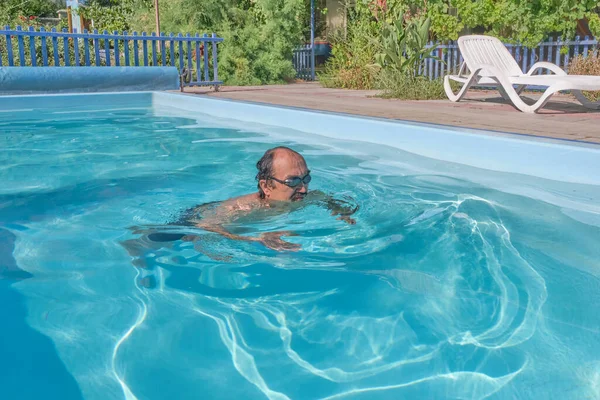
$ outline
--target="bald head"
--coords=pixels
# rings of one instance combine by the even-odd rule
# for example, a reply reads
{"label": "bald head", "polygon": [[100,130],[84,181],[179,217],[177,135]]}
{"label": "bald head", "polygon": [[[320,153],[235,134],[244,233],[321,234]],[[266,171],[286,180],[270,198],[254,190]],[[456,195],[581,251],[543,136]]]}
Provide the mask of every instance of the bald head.
{"label": "bald head", "polygon": [[283,146],[280,146],[267,150],[263,156],[263,158],[266,157],[280,158],[281,157],[293,159],[300,160],[304,161],[304,158],[297,152],[290,148]]}
{"label": "bald head", "polygon": [[281,148],[275,148],[273,155],[273,159],[272,176],[280,175],[286,170],[293,168],[297,168],[306,167],[306,163],[303,157],[298,153],[288,148],[285,147]]}
{"label": "bald head", "polygon": [[267,180],[273,177],[279,176],[281,179],[285,179],[288,171],[306,170],[307,168],[305,160],[299,153],[287,147],[279,146],[266,151],[256,165],[258,171],[255,179],[259,182],[258,187],[260,196],[264,199],[264,193],[260,185],[260,180]]}

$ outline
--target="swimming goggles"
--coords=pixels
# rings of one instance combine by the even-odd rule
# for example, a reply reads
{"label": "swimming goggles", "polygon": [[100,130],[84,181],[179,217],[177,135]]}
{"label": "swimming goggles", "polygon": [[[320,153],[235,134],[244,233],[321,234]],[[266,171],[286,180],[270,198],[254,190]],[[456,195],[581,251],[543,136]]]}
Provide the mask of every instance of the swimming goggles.
{"label": "swimming goggles", "polygon": [[311,181],[310,171],[303,177],[299,177],[297,176],[288,178],[284,180],[280,180],[276,178],[271,176],[270,179],[272,179],[279,183],[284,184],[289,187],[294,188],[298,186],[302,183],[307,186]]}

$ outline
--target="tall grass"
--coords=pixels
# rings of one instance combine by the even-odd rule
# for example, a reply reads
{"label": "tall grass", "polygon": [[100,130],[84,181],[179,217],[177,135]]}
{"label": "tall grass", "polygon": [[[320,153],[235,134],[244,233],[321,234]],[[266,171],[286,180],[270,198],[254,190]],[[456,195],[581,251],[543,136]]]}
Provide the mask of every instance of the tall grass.
{"label": "tall grass", "polygon": [[429,100],[442,99],[446,98],[443,86],[443,80],[439,79],[431,80],[427,77],[400,73],[392,70],[382,70],[378,76],[378,87],[383,92],[377,97],[388,98],[394,98],[406,100]]}
{"label": "tall grass", "polygon": [[[600,53],[595,54],[591,50],[586,57],[581,54],[573,58],[569,66],[569,74],[578,75],[600,75]],[[600,91],[584,91],[583,93],[590,101],[600,101]]]}

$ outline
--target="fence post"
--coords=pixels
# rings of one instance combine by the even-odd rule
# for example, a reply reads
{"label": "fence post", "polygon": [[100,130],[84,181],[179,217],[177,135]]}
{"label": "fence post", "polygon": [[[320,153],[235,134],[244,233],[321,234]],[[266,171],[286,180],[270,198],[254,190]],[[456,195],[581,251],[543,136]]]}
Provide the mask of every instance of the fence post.
{"label": "fence post", "polygon": [[176,66],[175,53],[175,47],[174,34],[171,32],[170,34],[169,32],[170,51],[170,65],[174,67]]}
{"label": "fence post", "polygon": [[195,37],[196,39],[194,42],[195,51],[196,59],[196,79],[197,83],[202,81],[201,60],[200,43],[199,44],[200,38],[199,34],[196,33]]}
{"label": "fence post", "polygon": [[[41,38],[42,54],[42,61],[44,66],[48,66],[48,62],[47,45],[46,36],[42,36]],[[40,27],[40,32],[46,32],[44,27]]]}
{"label": "fence post", "polygon": [[[8,61],[8,66],[14,66],[14,58],[12,44],[12,39],[10,34],[6,34],[7,51]],[[5,27],[7,31],[11,28],[8,26]]]}
{"label": "fence post", "polygon": [[555,64],[560,67],[560,56],[561,42],[561,38],[559,35],[557,38],[556,49],[555,60]]}
{"label": "fence post", "polygon": [[567,52],[564,56],[564,63],[563,68],[566,72],[567,68],[568,70],[569,58],[572,42],[570,41],[566,41],[567,47]]}
{"label": "fence post", "polygon": [[207,83],[209,80],[209,71],[208,46],[206,40],[207,36],[209,35],[205,34],[203,36],[204,41],[203,42],[203,47],[204,67],[204,79]]}
{"label": "fence post", "polygon": [[[212,45],[213,65],[213,72],[214,70],[213,80],[214,82],[218,82],[218,63],[217,48],[217,44],[215,40],[213,39],[216,39],[216,35],[214,32],[212,35],[213,40]],[[218,90],[218,84],[215,84],[215,90]]]}
{"label": "fence post", "polygon": [[314,0],[311,0],[311,80],[314,81],[315,79],[315,61],[314,40],[315,27],[314,14],[315,10],[314,9]]}
{"label": "fence post", "polygon": [[[84,38],[83,41],[83,51],[85,59],[85,66],[88,67],[90,66],[90,45],[88,42],[88,38]],[[84,36],[88,34],[87,28],[83,30]]]}
{"label": "fence post", "polygon": [[[18,44],[19,58],[20,66],[25,66],[26,62],[25,63],[24,44],[23,37],[22,35],[18,35],[17,40],[18,40]],[[22,30],[21,26],[17,26],[17,31],[21,31]]]}
{"label": "fence post", "polygon": [[[33,66],[37,66],[36,54],[35,43],[35,36],[31,35],[28,35],[29,39],[30,56],[31,60],[31,65]],[[30,25],[28,29],[29,31],[30,32],[35,32],[35,28],[31,26]]]}
{"label": "fence post", "polygon": [[181,75],[182,72],[184,67],[183,52],[183,43],[181,39],[183,37],[181,33],[179,33],[177,37],[178,39],[179,59],[179,63],[178,70]]}
{"label": "fence post", "polygon": [[458,45],[456,41],[454,41],[453,43],[452,41],[453,51],[453,65],[454,63],[453,72],[454,74],[458,73],[458,72],[460,68],[460,64],[458,58]]}
{"label": "fence post", "polygon": [[[191,74],[192,68],[192,61],[191,46],[191,42],[189,39],[186,43],[187,53],[187,67],[190,74]],[[188,32],[186,35],[186,38],[191,38],[191,36]]]}
{"label": "fence post", "polygon": [[77,37],[73,37],[74,51],[74,66],[80,66],[79,47],[79,40]]}
{"label": "fence post", "polygon": [[576,36],[575,39],[574,48],[574,52],[573,57],[577,57],[579,55],[580,37],[581,36]]}
{"label": "fence post", "polygon": [[162,66],[166,66],[166,44],[165,42],[166,36],[164,32],[161,32],[160,35],[160,40],[161,56]]}
{"label": "fence post", "polygon": [[144,66],[148,66],[148,52],[147,39],[147,35],[145,31],[143,31],[142,34],[142,39],[143,59],[143,64]]}
{"label": "fence post", "polygon": [[[431,58],[430,57],[427,61],[428,65],[428,75],[430,80],[433,79],[433,61],[435,61]],[[430,56],[432,56],[434,55],[434,51],[432,49],[430,52]],[[430,47],[433,48],[433,42],[431,41],[429,43]]]}
{"label": "fence post", "polygon": [[[540,44],[539,49],[539,57],[538,61],[544,61],[544,56],[545,52],[546,42],[542,41]],[[537,74],[540,75],[541,75],[542,71],[541,69],[538,69]]]}
{"label": "fence post", "polygon": [[536,54],[536,50],[540,49],[540,47],[536,48],[532,48],[531,50],[529,63],[528,70],[535,64],[536,60],[535,61]]}
{"label": "fence post", "polygon": [[[438,79],[439,75],[439,62],[437,58],[435,61],[434,59],[434,79]],[[438,55],[439,53],[439,48],[436,48],[433,53],[435,54],[437,50]]]}
{"label": "fence post", "polygon": [[[65,66],[70,66],[70,58],[69,47],[68,38],[67,36],[63,36],[64,56]],[[62,32],[64,33],[68,33],[68,32],[67,28],[63,28]]]}
{"label": "fence post", "polygon": [[152,55],[152,65],[155,66],[157,65],[157,51],[156,34],[157,33],[153,32],[151,34],[152,39],[151,43]]}
{"label": "fence post", "polygon": [[105,50],[106,64],[107,66],[111,66],[110,55],[110,45],[108,35],[108,31],[106,30],[103,31],[104,39]]}
{"label": "fence post", "polygon": [[547,60],[548,62],[552,62],[553,57],[556,50],[557,50],[557,46],[556,44],[558,41],[558,37],[554,38],[555,37],[550,37],[550,43],[551,41],[550,47],[548,51]]}
{"label": "fence post", "polygon": [[124,56],[125,66],[130,66],[129,43],[129,41],[127,37],[128,36],[128,32],[127,31],[123,31],[124,39]]}
{"label": "fence post", "polygon": [[119,44],[118,31],[114,31],[115,38],[114,39],[115,59],[115,66],[120,66],[120,55]]}
{"label": "fence post", "polygon": [[136,32],[135,30],[133,34],[134,38],[133,42],[134,60],[134,64],[136,67],[139,66],[139,55],[138,40],[134,37],[138,36],[137,30]]}
{"label": "fence post", "polygon": [[99,40],[98,35],[99,35],[97,30],[94,30],[94,40],[93,38],[94,48],[95,62],[96,66],[100,66],[100,60],[101,62],[100,55],[100,51]]}

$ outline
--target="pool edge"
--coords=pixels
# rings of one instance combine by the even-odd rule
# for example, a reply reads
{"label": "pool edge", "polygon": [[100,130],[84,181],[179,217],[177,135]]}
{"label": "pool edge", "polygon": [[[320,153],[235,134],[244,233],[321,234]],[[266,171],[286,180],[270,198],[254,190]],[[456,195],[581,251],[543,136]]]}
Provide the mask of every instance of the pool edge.
{"label": "pool edge", "polygon": [[283,107],[275,105],[170,92],[154,92],[152,105],[158,110],[163,107],[175,108],[189,113],[193,119],[194,112],[215,117],[290,129],[336,139],[357,141],[389,146],[425,157],[494,171],[521,174],[558,181],[600,186],[600,176],[592,172],[600,170],[600,145],[576,141],[537,137],[513,133],[489,131],[450,126],[444,127],[434,124],[407,122],[393,119],[369,117],[292,107]]}
{"label": "pool edge", "polygon": [[335,111],[315,109],[306,107],[282,105],[264,102],[223,98],[218,98],[195,93],[185,93],[170,91],[153,91],[152,95],[184,96],[194,98],[201,98],[206,100],[229,103],[244,104],[270,108],[321,114],[332,116],[341,116],[345,117],[391,123],[436,129],[443,129],[463,133],[478,135],[501,136],[518,140],[528,140],[553,144],[566,144],[581,147],[589,147],[593,149],[600,150],[600,143],[596,143],[573,139],[561,138],[489,129],[481,129],[465,127],[453,125],[393,118],[379,117]]}

